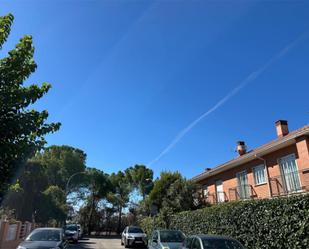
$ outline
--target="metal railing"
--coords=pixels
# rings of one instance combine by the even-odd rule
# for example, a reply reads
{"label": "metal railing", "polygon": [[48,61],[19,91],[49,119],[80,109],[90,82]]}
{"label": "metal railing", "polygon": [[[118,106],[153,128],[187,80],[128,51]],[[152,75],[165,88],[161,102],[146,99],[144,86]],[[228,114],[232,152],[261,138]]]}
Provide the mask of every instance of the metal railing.
{"label": "metal railing", "polygon": [[231,201],[238,200],[242,200],[251,199],[254,195],[254,190],[252,186],[250,185],[239,185],[239,186],[232,188],[229,189],[229,200]]}
{"label": "metal railing", "polygon": [[203,196],[203,201],[204,203],[215,204],[226,202],[228,201],[228,198],[225,192],[223,191],[218,191],[215,193],[207,193],[207,195],[205,196]]}
{"label": "metal railing", "polygon": [[305,170],[296,171],[288,173],[285,173],[274,177],[270,177],[269,180],[270,187],[271,193],[272,196],[276,196],[294,194],[300,193],[305,191],[309,191],[309,169],[305,169]]}

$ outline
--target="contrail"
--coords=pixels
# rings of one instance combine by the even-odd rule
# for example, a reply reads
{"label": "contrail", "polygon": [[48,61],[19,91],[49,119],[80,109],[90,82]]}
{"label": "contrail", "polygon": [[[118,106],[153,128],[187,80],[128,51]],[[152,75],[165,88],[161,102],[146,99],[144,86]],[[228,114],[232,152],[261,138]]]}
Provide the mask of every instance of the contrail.
{"label": "contrail", "polygon": [[269,67],[274,63],[285,55],[301,41],[305,38],[307,38],[308,32],[305,32],[296,39],[285,47],[262,66],[258,69],[250,74],[233,89],[225,96],[221,99],[213,106],[208,110],[201,115],[182,130],[181,130],[166,148],[155,158],[150,162],[146,165],[150,166],[158,161],[174,147],[185,135],[189,132],[201,121],[224,104],[241,90],[258,77]]}

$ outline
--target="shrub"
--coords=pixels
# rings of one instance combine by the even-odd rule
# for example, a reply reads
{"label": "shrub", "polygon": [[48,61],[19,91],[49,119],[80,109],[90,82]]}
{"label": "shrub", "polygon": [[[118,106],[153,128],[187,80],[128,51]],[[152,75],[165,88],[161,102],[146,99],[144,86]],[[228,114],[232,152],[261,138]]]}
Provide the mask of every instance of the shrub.
{"label": "shrub", "polygon": [[188,211],[175,214],[169,217],[169,226],[165,223],[165,219],[160,216],[146,218],[141,221],[141,225],[149,236],[153,229],[167,227],[171,229],[178,229],[183,231],[186,235],[199,234],[213,234],[230,236],[239,240],[247,249],[274,249],[278,248],[301,249],[309,249],[309,194],[293,197],[235,202],[221,204],[194,211]]}

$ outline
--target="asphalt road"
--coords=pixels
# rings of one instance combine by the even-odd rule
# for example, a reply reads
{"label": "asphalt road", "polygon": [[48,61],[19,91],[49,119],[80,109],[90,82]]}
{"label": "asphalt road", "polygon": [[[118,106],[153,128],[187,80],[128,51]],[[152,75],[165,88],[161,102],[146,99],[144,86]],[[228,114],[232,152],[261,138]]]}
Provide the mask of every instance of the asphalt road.
{"label": "asphalt road", "polygon": [[[84,239],[79,241],[78,244],[71,244],[69,248],[72,249],[124,249],[124,246],[121,246],[120,239],[118,238],[92,238],[88,239]],[[147,249],[145,248],[143,248],[139,247],[139,248],[143,249]]]}

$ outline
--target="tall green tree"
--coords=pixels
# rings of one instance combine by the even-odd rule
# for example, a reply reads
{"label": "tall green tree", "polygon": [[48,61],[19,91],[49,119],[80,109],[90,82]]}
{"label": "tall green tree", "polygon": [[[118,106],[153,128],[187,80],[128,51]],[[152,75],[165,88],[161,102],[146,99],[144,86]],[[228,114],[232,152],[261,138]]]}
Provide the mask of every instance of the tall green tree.
{"label": "tall green tree", "polygon": [[[85,172],[86,168],[86,154],[80,149],[65,145],[59,146],[53,145],[36,154],[35,159],[44,165],[47,177],[48,177],[48,185],[55,185],[65,189],[67,182],[72,175],[79,172]],[[70,180],[70,189],[74,189],[74,187],[78,187],[84,177],[78,175]]]}
{"label": "tall green tree", "polygon": [[149,168],[143,165],[136,165],[133,167],[131,167],[125,170],[125,173],[128,180],[132,185],[135,188],[139,191],[144,201],[147,194],[149,194],[153,187],[153,171]]}
{"label": "tall green tree", "polygon": [[[17,171],[25,162],[30,157],[45,144],[44,136],[49,133],[57,131],[60,127],[60,123],[46,123],[48,116],[48,112],[31,109],[31,105],[41,98],[47,93],[51,86],[50,84],[44,83],[40,86],[34,84],[30,85],[24,86],[24,81],[36,70],[37,66],[33,58],[34,53],[34,49],[31,36],[25,35],[20,41],[13,50],[9,51],[7,56],[0,60],[0,155],[0,199],[2,199],[4,194]],[[9,35],[14,18],[12,14],[0,17],[0,50],[7,39]]]}
{"label": "tall green tree", "polygon": [[24,221],[31,221],[34,214],[39,208],[39,204],[41,203],[42,199],[42,193],[47,187],[47,178],[44,172],[43,166],[37,162],[29,160],[25,165],[16,183],[11,186],[5,200],[4,199],[3,205],[14,211],[17,219]]}
{"label": "tall green tree", "polygon": [[165,210],[171,210],[175,212],[190,210],[196,208],[194,195],[197,190],[197,185],[191,181],[187,180],[178,172],[161,172],[160,178],[155,181],[154,186],[152,190],[149,195],[148,204],[156,206],[159,211],[164,207]]}
{"label": "tall green tree", "polygon": [[88,168],[87,170],[86,181],[86,188],[89,194],[87,196],[85,201],[85,205],[83,210],[87,210],[89,211],[83,213],[87,215],[87,230],[89,234],[90,234],[93,228],[96,223],[96,219],[95,218],[97,213],[99,212],[98,207],[99,202],[107,198],[108,193],[112,190],[112,185],[109,178],[109,175],[100,170],[99,170],[95,168]]}
{"label": "tall green tree", "polygon": [[110,175],[110,179],[112,186],[112,191],[109,195],[108,198],[109,202],[113,204],[117,209],[118,215],[118,219],[117,232],[119,233],[121,232],[122,224],[122,218],[123,210],[127,205],[129,201],[129,197],[130,193],[132,190],[132,186],[131,186],[129,181],[124,172],[120,171],[116,172],[118,173],[113,173]]}
{"label": "tall green tree", "polygon": [[[70,175],[79,172],[85,172],[85,167],[86,154],[79,149],[68,146],[51,146],[37,153],[36,156],[29,160],[21,170],[16,183],[11,186],[3,205],[15,211],[16,218],[23,220],[32,220],[33,218],[45,224],[49,223],[53,219],[57,225],[64,222],[70,203],[66,201],[67,197],[66,184]],[[73,178],[69,187],[75,191],[89,185],[89,181],[78,176],[78,175]],[[73,191],[68,191],[70,194]]]}

